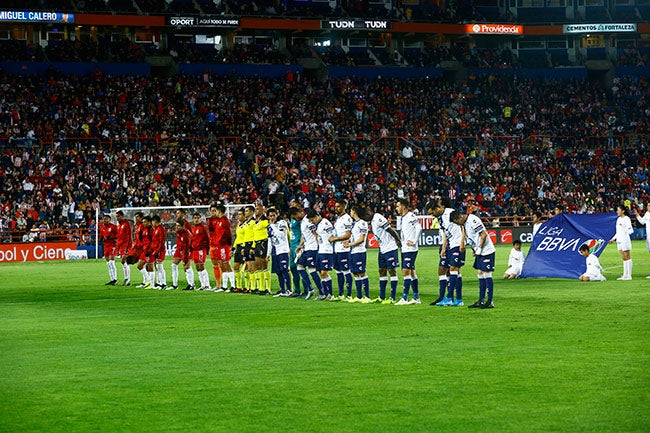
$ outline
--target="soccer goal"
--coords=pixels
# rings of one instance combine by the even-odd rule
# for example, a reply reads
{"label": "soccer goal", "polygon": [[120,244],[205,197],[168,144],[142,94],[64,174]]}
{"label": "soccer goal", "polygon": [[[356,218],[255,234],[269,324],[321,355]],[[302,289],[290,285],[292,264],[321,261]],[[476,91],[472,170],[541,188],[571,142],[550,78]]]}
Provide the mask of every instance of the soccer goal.
{"label": "soccer goal", "polygon": [[[156,215],[160,216],[161,222],[165,227],[167,231],[167,256],[174,254],[176,243],[176,236],[174,227],[177,217],[176,215],[178,210],[184,211],[186,219],[191,222],[194,214],[198,212],[202,217],[204,223],[209,216],[209,205],[201,205],[199,206],[179,206],[157,207],[128,207],[114,208],[110,211],[112,222],[116,222],[115,214],[119,211],[123,212],[126,220],[134,224],[136,212],[142,212],[144,216],[151,216]],[[229,219],[234,230],[237,224],[237,218],[236,220],[237,211],[247,206],[253,206],[253,204],[230,204],[224,205],[226,208],[226,215]]]}

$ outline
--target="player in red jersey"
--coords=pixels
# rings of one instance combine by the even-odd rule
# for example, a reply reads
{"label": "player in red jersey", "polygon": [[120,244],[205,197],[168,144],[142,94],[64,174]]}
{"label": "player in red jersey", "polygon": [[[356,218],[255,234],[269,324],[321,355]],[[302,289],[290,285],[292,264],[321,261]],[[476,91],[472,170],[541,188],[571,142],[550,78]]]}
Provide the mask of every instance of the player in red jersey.
{"label": "player in red jersey", "polygon": [[[151,253],[150,248],[152,231],[151,222],[151,218],[145,215],[142,219],[142,224],[139,232],[140,236],[140,244],[141,252],[138,258],[138,263],[137,267],[143,276],[143,283],[135,287],[148,289],[152,287],[153,283],[153,278],[150,278],[150,271],[153,275],[153,262],[151,258]],[[136,231],[136,242],[138,242],[138,231]]]}
{"label": "player in red jersey", "polygon": [[117,255],[121,257],[121,261],[123,269],[124,279],[123,286],[130,286],[130,268],[127,262],[128,254],[132,246],[132,230],[131,225],[128,220],[126,220],[123,212],[119,210],[116,214],[116,218],[118,222],[117,227]]}
{"label": "player in red jersey", "polygon": [[189,286],[194,286],[194,273],[191,264],[191,260],[190,256],[191,252],[191,230],[187,230],[185,227],[186,220],[178,219],[176,222],[175,227],[177,238],[176,245],[176,249],[174,253],[171,266],[172,272],[172,285],[171,289],[178,289],[178,276],[179,278],[178,263],[183,262],[186,279]]}
{"label": "player in red jersey", "polygon": [[110,214],[103,214],[103,222],[100,227],[100,239],[103,243],[103,249],[104,257],[107,263],[108,270],[110,281],[104,285],[116,285],[117,281],[117,273],[115,263],[114,261],[116,253],[116,244],[118,233],[118,229],[116,225],[112,223]]}
{"label": "player in red jersey", "polygon": [[138,212],[135,214],[134,235],[135,239],[127,255],[126,262],[128,264],[134,264],[138,263],[139,258],[142,253],[142,239],[143,217],[144,216],[142,212]]}
{"label": "player in red jersey", "polygon": [[232,228],[229,220],[225,215],[226,209],[224,205],[220,204],[216,204],[210,206],[210,212],[211,216],[208,220],[208,226],[210,238],[210,257],[213,264],[216,283],[215,291],[220,292],[227,288],[229,280],[232,288],[235,288],[234,273],[230,265],[232,236]]}
{"label": "player in red jersey", "polygon": [[152,218],[152,231],[151,246],[152,258],[155,264],[155,274],[156,280],[155,288],[162,290],[166,290],[166,273],[164,267],[164,262],[166,254],[166,239],[167,239],[165,227],[161,223],[160,215],[154,215]]}
{"label": "player in red jersey", "polygon": [[182,220],[184,226],[187,231],[191,233],[193,227],[191,222],[186,219],[185,215],[185,210],[183,209],[177,209],[175,214],[176,216],[175,220]]}
{"label": "player in red jersey", "polygon": [[[201,284],[199,290],[206,290],[210,289],[209,275],[205,269],[205,265],[209,249],[209,238],[207,230],[205,226],[201,221],[201,214],[195,213],[193,216],[193,221],[191,247],[191,259],[194,263],[196,268],[200,284]],[[188,285],[184,290],[193,290],[194,286]]]}

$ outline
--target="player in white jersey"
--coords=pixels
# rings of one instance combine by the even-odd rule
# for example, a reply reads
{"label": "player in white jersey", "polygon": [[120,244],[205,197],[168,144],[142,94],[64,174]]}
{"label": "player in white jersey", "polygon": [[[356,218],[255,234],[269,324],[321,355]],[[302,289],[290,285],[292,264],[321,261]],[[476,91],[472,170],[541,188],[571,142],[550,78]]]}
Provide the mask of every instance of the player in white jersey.
{"label": "player in white jersey", "polygon": [[267,216],[269,223],[267,229],[268,233],[267,262],[271,259],[271,272],[277,275],[279,283],[280,289],[274,296],[276,297],[283,296],[291,296],[291,281],[289,269],[289,227],[287,221],[282,219],[278,219],[278,211],[274,208],[270,208],[267,212]]}
{"label": "player in white jersey", "polygon": [[334,246],[334,260],[333,267],[337,275],[338,289],[338,295],[335,300],[344,300],[344,289],[347,289],[347,297],[351,297],[352,283],[352,275],[350,271],[349,261],[350,255],[350,248],[345,246],[345,242],[350,239],[351,232],[354,222],[351,216],[346,211],[347,203],[343,198],[336,199],[334,209],[337,217],[334,223],[334,233],[329,240]]}
{"label": "player in white jersey", "polygon": [[508,267],[504,273],[503,278],[506,279],[514,279],[519,278],[523,269],[523,265],[525,260],[525,253],[521,249],[522,244],[520,240],[514,240],[513,243],[513,247],[510,252],[508,262]]}
{"label": "player in white jersey", "polygon": [[[462,298],[462,280],[461,267],[464,265],[466,253],[464,244],[461,248],[462,232],[459,226],[450,221],[450,216],[454,209],[450,207],[450,201],[446,198],[439,198],[426,204],[427,213],[437,217],[439,222],[440,228],[439,232],[442,239],[442,243],[440,249],[440,259],[438,272],[439,278],[439,297],[430,305],[445,306],[459,306],[463,305]],[[455,291],[457,296],[455,302],[453,298]]]}
{"label": "player in white jersey", "polygon": [[[645,213],[642,217],[639,212],[636,217],[638,222],[645,225],[646,229],[646,247],[648,252],[650,252],[650,202],[647,202],[645,209],[646,209]],[[646,278],[650,279],[650,274]]]}
{"label": "player in white jersey", "polygon": [[578,277],[580,281],[605,281],[606,279],[602,274],[603,269],[601,265],[597,256],[591,253],[588,244],[584,244],[579,247],[580,254],[586,257],[586,271]]}
{"label": "player in white jersey", "polygon": [[616,221],[616,234],[609,243],[616,241],[618,250],[623,261],[623,275],[616,280],[632,280],[632,274],[631,245],[631,240],[630,236],[633,232],[633,228],[631,224],[631,220],[627,214],[629,210],[627,206],[623,204],[618,205],[616,210],[618,217]]}
{"label": "player in white jersey", "polygon": [[298,208],[290,208],[290,218],[296,220],[300,220],[301,237],[299,245],[296,249],[297,263],[297,269],[303,282],[304,289],[306,292],[305,299],[311,298],[315,293],[310,280],[310,274],[319,292],[322,291],[320,278],[316,269],[316,260],[318,252],[318,243],[314,232],[317,227],[310,223],[308,218],[303,210]]}
{"label": "player in white jersey", "polygon": [[[388,220],[382,215],[375,212],[370,221],[370,225],[375,238],[379,245],[378,263],[380,292],[379,299],[382,303],[390,304],[394,304],[396,297],[396,292],[398,283],[398,279],[396,269],[399,265],[399,261],[398,250],[401,245],[401,241],[399,235],[391,226]],[[390,275],[390,283],[391,293],[389,298],[386,298],[386,291],[388,280],[388,275]]]}
{"label": "player in white jersey", "polygon": [[[422,229],[422,227],[417,218],[410,210],[408,201],[405,199],[398,199],[396,206],[397,213],[402,217],[401,224],[401,236],[403,283],[403,297],[394,305],[401,305],[420,304],[418,284],[415,265],[418,251],[418,242]],[[411,287],[413,290],[413,299],[409,301],[408,297]]]}
{"label": "player in white jersey", "polygon": [[318,244],[318,253],[316,263],[316,268],[320,275],[322,290],[316,300],[333,300],[332,285],[332,280],[329,273],[333,265],[334,248],[332,244],[329,240],[334,232],[334,228],[331,222],[312,209],[308,209],[306,216],[309,218],[309,222],[316,227],[315,233]]}
{"label": "player in white jersey", "polygon": [[493,292],[494,286],[492,274],[494,270],[495,256],[496,249],[482,221],[478,216],[471,214],[462,214],[454,210],[450,216],[450,221],[459,226],[463,234],[463,241],[472,248],[474,257],[474,268],[477,269],[479,284],[479,300],[475,303],[469,306],[469,308],[478,308],[487,309],[494,308],[493,301]]}
{"label": "player in white jersey", "polygon": [[352,302],[370,303],[369,286],[368,277],[366,273],[366,259],[367,253],[366,244],[366,240],[368,232],[368,223],[360,217],[365,215],[366,210],[358,205],[353,205],[350,212],[354,222],[349,240],[345,242],[350,249],[350,268],[354,276],[357,295],[355,299],[351,297],[347,301]]}

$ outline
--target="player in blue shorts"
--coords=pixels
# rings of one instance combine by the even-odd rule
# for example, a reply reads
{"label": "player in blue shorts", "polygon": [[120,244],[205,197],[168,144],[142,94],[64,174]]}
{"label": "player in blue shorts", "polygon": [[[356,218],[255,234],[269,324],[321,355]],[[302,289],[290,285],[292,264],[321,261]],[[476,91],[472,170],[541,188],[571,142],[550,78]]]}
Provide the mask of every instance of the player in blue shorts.
{"label": "player in blue shorts", "polygon": [[[418,242],[422,229],[422,227],[417,218],[410,210],[408,201],[405,199],[398,199],[396,206],[397,213],[402,217],[401,226],[402,263],[403,279],[403,297],[394,305],[405,305],[420,304],[419,291],[417,282],[416,267],[416,261],[418,250]],[[411,287],[413,290],[413,298],[409,301],[408,297]]]}
{"label": "player in blue shorts", "polygon": [[[479,284],[479,300],[467,308],[474,308],[489,309],[494,308],[493,299],[493,290],[494,286],[492,274],[494,270],[495,256],[495,247],[491,239],[488,235],[485,227],[480,218],[472,214],[464,214],[454,211],[450,216],[451,221],[463,228],[467,244],[472,248],[475,259],[473,267],[477,269]],[[487,291],[487,300],[485,297]]]}
{"label": "player in blue shorts", "polygon": [[[398,282],[396,270],[400,266],[398,252],[401,242],[399,235],[391,226],[388,220],[382,215],[378,213],[374,213],[369,221],[374,236],[379,246],[378,262],[379,276],[380,274],[379,283],[380,292],[379,297],[374,301],[384,304],[394,304],[396,299],[396,293]],[[390,297],[386,297],[388,279],[390,274]],[[368,218],[368,213],[363,216],[364,219]]]}
{"label": "player in blue shorts", "polygon": [[367,253],[366,246],[366,240],[368,232],[368,223],[359,216],[365,214],[366,210],[357,204],[351,207],[350,215],[354,222],[349,241],[346,241],[347,247],[350,248],[350,268],[354,277],[357,295],[356,298],[351,298],[349,302],[371,303],[368,277],[366,273],[366,257]]}
{"label": "player in blue shorts", "polygon": [[334,245],[334,262],[333,267],[337,275],[338,289],[338,296],[334,297],[334,300],[344,300],[344,288],[348,298],[351,297],[352,283],[352,276],[349,265],[350,248],[345,246],[347,241],[350,239],[351,231],[354,222],[350,215],[346,212],[347,203],[344,199],[338,198],[335,202],[334,209],[337,216],[334,225],[334,232],[328,241]]}

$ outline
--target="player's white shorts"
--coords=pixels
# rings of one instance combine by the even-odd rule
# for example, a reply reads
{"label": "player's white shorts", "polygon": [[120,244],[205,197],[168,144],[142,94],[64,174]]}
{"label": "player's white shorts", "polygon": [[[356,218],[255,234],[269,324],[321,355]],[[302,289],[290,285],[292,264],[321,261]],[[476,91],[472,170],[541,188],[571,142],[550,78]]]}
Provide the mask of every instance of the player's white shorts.
{"label": "player's white shorts", "polygon": [[590,281],[604,281],[607,279],[599,272],[595,273],[587,273],[583,274],[584,277],[588,277]]}
{"label": "player's white shorts", "polygon": [[628,238],[621,241],[618,241],[617,239],[617,249],[620,251],[630,251],[632,246],[631,244],[631,240]]}

